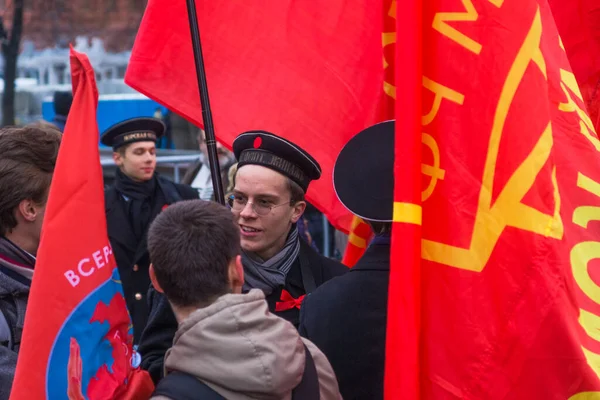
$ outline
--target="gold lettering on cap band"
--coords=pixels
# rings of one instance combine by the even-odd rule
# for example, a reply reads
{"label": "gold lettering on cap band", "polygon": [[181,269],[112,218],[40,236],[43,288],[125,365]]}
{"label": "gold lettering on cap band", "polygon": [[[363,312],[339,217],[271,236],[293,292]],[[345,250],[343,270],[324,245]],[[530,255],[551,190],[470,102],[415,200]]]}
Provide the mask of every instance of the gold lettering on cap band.
{"label": "gold lettering on cap band", "polygon": [[297,166],[291,162],[280,157],[272,153],[262,150],[256,150],[251,149],[241,152],[239,163],[254,164],[270,167],[288,176],[302,185],[308,186],[309,182],[310,181],[305,173]]}
{"label": "gold lettering on cap band", "polygon": [[123,136],[123,142],[127,142],[137,140],[141,140],[143,139],[154,140],[154,142],[157,138],[155,133],[151,132],[136,132],[138,133],[133,133],[127,134]]}

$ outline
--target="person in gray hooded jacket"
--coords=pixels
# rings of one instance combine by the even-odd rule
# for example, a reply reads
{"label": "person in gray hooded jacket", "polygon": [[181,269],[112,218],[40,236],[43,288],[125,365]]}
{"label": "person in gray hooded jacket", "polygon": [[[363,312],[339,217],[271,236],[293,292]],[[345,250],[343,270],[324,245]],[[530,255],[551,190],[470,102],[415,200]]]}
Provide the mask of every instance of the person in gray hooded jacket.
{"label": "person in gray hooded jacket", "polygon": [[148,248],[152,262],[150,269],[151,281],[156,290],[164,294],[171,306],[179,325],[171,348],[166,353],[164,364],[164,378],[160,381],[152,398],[156,400],[177,400],[189,398],[241,400],[246,399],[287,399],[336,400],[341,399],[335,375],[324,354],[307,339],[302,339],[291,323],[270,313],[262,290],[254,289],[242,295],[244,276],[240,253],[239,227],[228,209],[216,203],[197,200],[177,202],[156,217],[148,232]]}
{"label": "person in gray hooded jacket", "polygon": [[22,128],[0,128],[0,325],[0,400],[9,399],[16,366],[28,297],[35,264],[35,258],[40,241],[41,231],[49,189],[61,139],[61,133],[53,128],[43,128],[28,126]]}

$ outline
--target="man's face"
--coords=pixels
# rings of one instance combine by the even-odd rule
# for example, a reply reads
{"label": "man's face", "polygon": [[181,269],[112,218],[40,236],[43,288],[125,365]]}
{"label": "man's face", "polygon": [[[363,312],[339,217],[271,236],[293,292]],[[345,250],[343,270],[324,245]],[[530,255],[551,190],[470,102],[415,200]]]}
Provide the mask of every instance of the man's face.
{"label": "man's face", "polygon": [[141,182],[147,181],[151,179],[154,173],[156,166],[156,151],[155,142],[145,141],[130,144],[125,150],[124,154],[122,155],[118,152],[113,153],[113,155],[115,162],[122,172],[134,181]]}
{"label": "man's face", "polygon": [[200,132],[197,137],[199,145],[199,149],[204,156],[205,156],[206,160],[208,160],[208,156],[206,140],[205,132],[204,130],[200,130]]}
{"label": "man's face", "polygon": [[[219,162],[220,167],[222,167],[230,161],[232,157],[232,153],[225,148],[221,143],[217,141],[216,146]],[[206,138],[205,131],[201,130],[197,138],[199,144],[199,148],[201,152],[204,156],[205,163],[209,163],[208,151],[206,142]]]}
{"label": "man's face", "polygon": [[[240,226],[241,240],[241,247],[245,251],[254,253],[264,260],[268,260],[280,251],[283,247],[292,224],[300,218],[306,205],[303,201],[290,206],[291,196],[286,177],[277,172],[265,167],[254,165],[244,165],[237,172],[233,194],[237,202],[248,201],[242,210],[232,210]],[[252,207],[260,206],[263,210],[259,216]]]}

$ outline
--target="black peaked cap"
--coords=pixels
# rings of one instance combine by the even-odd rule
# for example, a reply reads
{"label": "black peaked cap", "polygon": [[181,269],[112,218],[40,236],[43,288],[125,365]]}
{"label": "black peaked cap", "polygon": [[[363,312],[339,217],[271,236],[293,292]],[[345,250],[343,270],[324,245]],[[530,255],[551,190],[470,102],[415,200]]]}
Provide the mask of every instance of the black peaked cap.
{"label": "black peaked cap", "polygon": [[395,120],[380,123],[365,129],[353,137],[342,149],[334,165],[333,182],[336,193],[342,204],[355,215],[367,220],[382,222],[391,222],[393,217],[394,163],[394,136]]}
{"label": "black peaked cap", "polygon": [[321,169],[319,163],[307,152],[298,146],[288,140],[269,132],[257,130],[242,133],[233,142],[233,151],[235,156],[238,161],[238,169],[245,165],[258,165],[266,167],[276,171],[291,179],[299,185],[306,192],[310,181],[319,179],[321,175]]}

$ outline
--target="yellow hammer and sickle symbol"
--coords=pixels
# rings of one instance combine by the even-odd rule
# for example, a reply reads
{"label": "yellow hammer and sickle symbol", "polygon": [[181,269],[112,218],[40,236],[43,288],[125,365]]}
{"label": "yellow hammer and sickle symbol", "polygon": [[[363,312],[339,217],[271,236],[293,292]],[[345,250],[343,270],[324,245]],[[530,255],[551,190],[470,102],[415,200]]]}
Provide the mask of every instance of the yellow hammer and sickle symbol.
{"label": "yellow hammer and sickle symbol", "polygon": [[424,239],[422,243],[422,258],[427,260],[462,269],[479,272],[484,269],[500,236],[506,227],[512,227],[557,239],[562,239],[564,228],[559,214],[560,208],[560,198],[556,178],[556,166],[552,168],[551,178],[553,187],[554,207],[554,215],[547,215],[521,202],[523,198],[535,183],[536,178],[549,158],[553,145],[552,128],[549,122],[535,145],[524,161],[517,168],[500,192],[496,200],[492,203],[492,195],[494,187],[494,177],[499,151],[500,144],[509,109],[527,69],[532,61],[546,78],[546,65],[540,46],[542,31],[541,15],[538,7],[530,29],[509,71],[498,101],[490,137],[472,236],[468,247],[464,248]]}
{"label": "yellow hammer and sickle symbol", "polygon": [[422,201],[427,200],[432,194],[436,186],[438,180],[443,180],[446,172],[440,168],[440,153],[438,145],[434,138],[430,135],[426,133],[422,133],[422,143],[426,145],[431,150],[433,157],[433,165],[421,164],[421,173],[432,178],[431,179],[427,187],[422,193]]}

